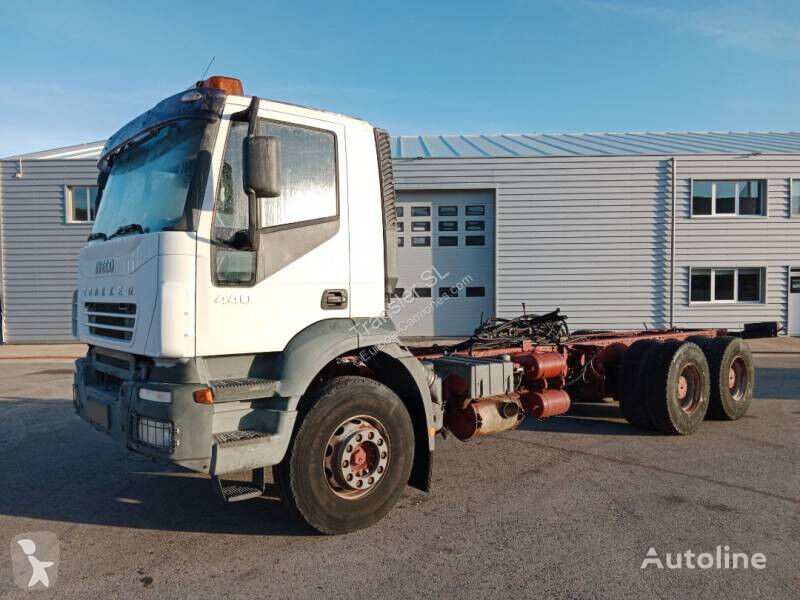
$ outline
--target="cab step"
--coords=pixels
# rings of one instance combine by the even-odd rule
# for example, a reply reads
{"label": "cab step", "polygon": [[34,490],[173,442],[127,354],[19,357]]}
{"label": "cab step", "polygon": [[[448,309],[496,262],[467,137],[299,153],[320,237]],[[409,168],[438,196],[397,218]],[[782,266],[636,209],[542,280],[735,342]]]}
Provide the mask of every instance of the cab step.
{"label": "cab step", "polygon": [[265,467],[252,469],[252,478],[251,482],[234,480],[227,480],[223,479],[218,476],[212,476],[212,484],[217,494],[224,502],[229,503],[245,500],[261,496],[265,490]]}
{"label": "cab step", "polygon": [[275,435],[256,430],[235,430],[214,434],[214,439],[220,447],[225,447],[260,442]]}
{"label": "cab step", "polygon": [[229,379],[210,380],[209,384],[214,393],[215,401],[223,401],[246,400],[262,398],[272,396],[277,390],[279,381],[275,380],[260,378],[233,378]]}

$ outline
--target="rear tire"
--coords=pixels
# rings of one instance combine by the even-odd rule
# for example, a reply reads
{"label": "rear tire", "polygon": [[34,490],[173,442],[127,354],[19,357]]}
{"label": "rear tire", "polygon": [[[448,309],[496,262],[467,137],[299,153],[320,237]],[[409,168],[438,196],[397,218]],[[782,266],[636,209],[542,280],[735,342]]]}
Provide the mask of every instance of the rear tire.
{"label": "rear tire", "polygon": [[742,339],[730,336],[710,338],[704,349],[709,365],[711,385],[709,415],[714,419],[733,421],[738,420],[746,414],[752,402],[755,377],[752,355],[746,343]]}
{"label": "rear tire", "polygon": [[688,435],[696,431],[702,422],[708,410],[710,381],[708,364],[704,354],[700,347],[694,343],[671,340],[663,343],[651,354],[647,363],[646,390],[646,404],[649,416],[657,429],[665,433],[677,435]]}
{"label": "rear tire", "polygon": [[645,366],[650,355],[661,343],[656,340],[647,339],[634,342],[625,352],[620,368],[617,398],[619,402],[621,411],[628,423],[641,429],[653,430],[653,424],[647,412],[644,392]]}
{"label": "rear tire", "polygon": [[306,398],[298,416],[299,423],[283,461],[272,469],[284,502],[297,516],[319,532],[327,534],[345,533],[372,525],[388,513],[398,500],[409,478],[413,460],[414,437],[411,419],[401,399],[385,385],[371,379],[353,376],[341,376],[328,381]]}

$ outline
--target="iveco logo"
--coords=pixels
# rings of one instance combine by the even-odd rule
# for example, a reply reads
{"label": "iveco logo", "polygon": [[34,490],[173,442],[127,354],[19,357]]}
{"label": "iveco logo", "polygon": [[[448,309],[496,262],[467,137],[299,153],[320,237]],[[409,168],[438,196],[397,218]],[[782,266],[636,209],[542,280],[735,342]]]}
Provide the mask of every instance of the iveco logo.
{"label": "iveco logo", "polygon": [[100,275],[103,274],[110,274],[114,272],[114,260],[109,258],[101,261],[97,261],[96,266],[96,274]]}

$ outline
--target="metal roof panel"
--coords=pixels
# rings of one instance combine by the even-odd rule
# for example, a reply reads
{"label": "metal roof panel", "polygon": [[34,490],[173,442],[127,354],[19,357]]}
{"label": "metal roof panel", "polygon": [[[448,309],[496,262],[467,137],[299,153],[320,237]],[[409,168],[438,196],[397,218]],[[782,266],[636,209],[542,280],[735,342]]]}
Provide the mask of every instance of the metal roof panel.
{"label": "metal roof panel", "polygon": [[475,157],[604,156],[683,154],[748,154],[753,153],[786,154],[800,153],[800,132],[665,132],[526,134],[517,133],[495,134],[396,136],[394,146],[394,158],[444,158]]}
{"label": "metal roof panel", "polygon": [[[529,157],[655,155],[674,154],[796,154],[800,153],[800,132],[709,132],[656,132],[537,134],[476,134],[392,136],[392,150],[394,158],[498,158]],[[75,160],[79,159],[98,160],[105,141],[88,143],[7,157],[2,160]]]}

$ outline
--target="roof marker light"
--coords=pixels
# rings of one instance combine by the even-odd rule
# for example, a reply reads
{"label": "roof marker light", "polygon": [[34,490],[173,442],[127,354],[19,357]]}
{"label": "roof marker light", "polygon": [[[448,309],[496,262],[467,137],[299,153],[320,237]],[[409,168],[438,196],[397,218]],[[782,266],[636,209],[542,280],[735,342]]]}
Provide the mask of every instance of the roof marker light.
{"label": "roof marker light", "polygon": [[192,90],[185,93],[181,98],[181,102],[189,103],[190,102],[194,102],[203,98],[203,94],[196,90]]}
{"label": "roof marker light", "polygon": [[219,90],[226,94],[244,96],[243,86],[240,80],[235,78],[222,76],[213,76],[198,82],[196,87],[201,88],[211,88]]}

